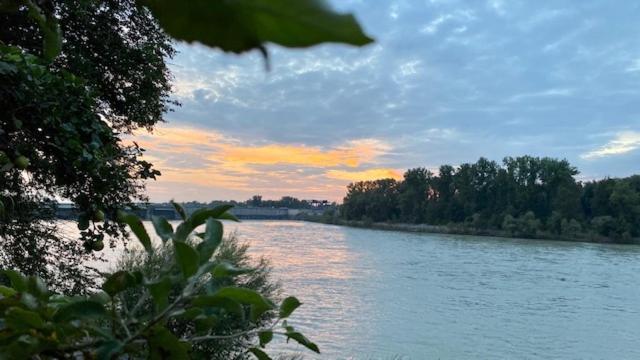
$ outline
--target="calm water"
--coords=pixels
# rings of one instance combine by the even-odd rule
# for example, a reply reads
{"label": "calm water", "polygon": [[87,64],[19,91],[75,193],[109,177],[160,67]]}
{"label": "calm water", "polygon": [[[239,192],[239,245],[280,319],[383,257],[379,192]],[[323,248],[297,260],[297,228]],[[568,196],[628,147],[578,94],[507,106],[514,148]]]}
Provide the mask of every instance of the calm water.
{"label": "calm water", "polygon": [[275,268],[275,276],[286,280],[285,293],[298,296],[304,302],[291,321],[320,346],[323,359],[561,359],[640,359],[640,247],[490,238],[377,231],[291,221],[247,221],[240,224],[226,224],[226,230],[236,231],[241,239],[250,243],[252,253],[270,258]]}

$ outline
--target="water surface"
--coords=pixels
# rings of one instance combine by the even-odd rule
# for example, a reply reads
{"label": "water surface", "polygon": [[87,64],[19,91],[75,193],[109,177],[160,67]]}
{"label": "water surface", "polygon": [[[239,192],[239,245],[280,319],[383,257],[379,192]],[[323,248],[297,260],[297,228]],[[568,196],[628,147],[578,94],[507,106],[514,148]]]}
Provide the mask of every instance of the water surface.
{"label": "water surface", "polygon": [[[304,304],[292,317],[291,322],[319,345],[322,351],[322,359],[640,359],[640,246],[610,245],[431,234],[419,234],[361,229],[292,221],[246,221],[239,224],[225,223],[226,231],[235,231],[241,240],[251,244],[251,254],[271,258],[275,277],[283,280],[286,294],[296,295]],[[310,353],[298,347],[288,346],[311,358]]]}
{"label": "water surface", "polygon": [[250,242],[253,254],[266,256],[272,260],[277,276],[286,280],[287,293],[296,294],[304,303],[293,320],[312,339],[320,345],[324,358],[385,359],[396,357],[414,359],[640,359],[640,246],[609,245],[427,234],[418,234],[351,228],[300,222],[276,221],[248,221],[237,225],[229,224],[227,228],[236,230],[240,238]]}

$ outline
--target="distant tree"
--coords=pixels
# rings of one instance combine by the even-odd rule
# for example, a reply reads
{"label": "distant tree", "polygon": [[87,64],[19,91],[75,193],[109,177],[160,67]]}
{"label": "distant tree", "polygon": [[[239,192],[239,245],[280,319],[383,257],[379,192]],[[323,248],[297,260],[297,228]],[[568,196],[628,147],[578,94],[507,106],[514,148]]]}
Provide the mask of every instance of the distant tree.
{"label": "distant tree", "polygon": [[428,169],[422,168],[409,169],[404,175],[404,179],[398,187],[398,200],[400,211],[400,217],[403,222],[417,223],[424,222],[425,219],[431,179],[433,175]]}
{"label": "distant tree", "polygon": [[344,217],[349,220],[361,220],[365,217],[376,222],[397,220],[400,212],[398,205],[398,182],[393,179],[379,179],[381,180],[359,182],[353,183],[348,186],[348,190],[343,202],[342,211]]}
{"label": "distant tree", "polygon": [[567,221],[567,219],[562,219],[561,224],[561,233],[566,236],[573,237],[578,237],[582,232],[582,227],[580,223],[576,220],[574,219]]}
{"label": "distant tree", "polygon": [[503,222],[501,226],[503,230],[507,231],[512,235],[516,235],[519,230],[520,226],[518,222],[512,215],[508,214],[504,217],[504,218]]}
{"label": "distant tree", "polygon": [[248,202],[248,203],[250,206],[259,207],[262,205],[262,196],[258,195],[254,195]]}
{"label": "distant tree", "polygon": [[[534,238],[544,232],[578,238],[590,231],[617,239],[632,239],[640,235],[640,175],[622,179],[606,179],[583,184],[574,180],[579,171],[566,160],[522,156],[504,158],[503,167],[482,157],[474,164],[462,164],[457,167],[442,164],[437,175],[432,174],[423,168],[410,169],[404,174],[404,179],[393,186],[397,189],[397,209],[400,221],[434,224],[463,224],[477,228],[502,229],[516,235]],[[348,219],[359,219],[364,216],[376,221],[388,221],[395,220],[393,208],[387,198],[379,196],[383,187],[378,181],[368,181],[349,185],[347,195],[342,206],[342,215]]]}

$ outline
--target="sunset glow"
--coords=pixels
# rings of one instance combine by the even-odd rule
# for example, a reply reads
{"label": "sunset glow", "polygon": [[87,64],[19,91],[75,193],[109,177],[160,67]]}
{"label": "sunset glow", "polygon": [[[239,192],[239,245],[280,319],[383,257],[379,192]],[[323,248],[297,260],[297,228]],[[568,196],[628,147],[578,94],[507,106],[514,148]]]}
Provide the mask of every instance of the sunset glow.
{"label": "sunset glow", "polygon": [[379,167],[380,158],[391,151],[391,146],[375,139],[355,139],[336,146],[327,147],[273,143],[265,144],[244,145],[238,140],[215,131],[189,127],[162,127],[152,133],[136,133],[136,142],[146,150],[145,156],[162,174],[157,181],[148,182],[148,190],[153,199],[159,201],[179,196],[187,200],[197,198],[203,201],[217,199],[244,199],[256,194],[277,198],[286,195],[339,201],[344,194],[345,187],[349,182],[382,178],[401,178],[399,170]]}

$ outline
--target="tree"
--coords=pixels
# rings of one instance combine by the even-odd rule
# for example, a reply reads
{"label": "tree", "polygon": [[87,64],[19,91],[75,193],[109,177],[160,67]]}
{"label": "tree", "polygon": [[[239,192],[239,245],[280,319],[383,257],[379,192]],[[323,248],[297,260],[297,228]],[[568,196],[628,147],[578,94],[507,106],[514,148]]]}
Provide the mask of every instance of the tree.
{"label": "tree", "polygon": [[398,186],[399,196],[398,200],[400,211],[400,217],[402,221],[414,223],[419,223],[424,222],[426,213],[426,206],[428,201],[430,182],[433,175],[427,168],[410,169],[405,172],[403,182]]}
{"label": "tree", "polygon": [[[126,223],[150,255],[155,251],[141,221],[120,209],[142,198],[143,181],[160,174],[138,158],[143,150],[136,145],[123,145],[120,136],[141,127],[151,130],[168,106],[168,74],[163,60],[173,52],[162,29],[175,38],[199,42],[228,51],[241,52],[255,48],[267,55],[265,43],[272,42],[291,47],[303,47],[329,41],[363,45],[370,42],[352,16],[334,13],[316,1],[306,0],[214,2],[144,1],[1,0],[0,5],[3,27],[0,33],[0,207],[0,236],[4,247],[21,237],[34,235],[50,241],[41,205],[49,198],[61,197],[75,201],[81,211],[78,221],[87,250],[102,250],[104,233],[116,236],[124,233]],[[52,293],[38,276],[25,276],[14,270],[2,271],[11,286],[0,286],[0,321],[3,325],[0,353],[10,358],[92,358],[109,359],[114,357],[189,358],[191,344],[245,336],[257,336],[260,343],[247,351],[260,359],[270,359],[263,349],[274,335],[281,335],[319,353],[318,347],[284,320],[301,304],[291,296],[278,306],[253,289],[222,285],[220,280],[247,272],[228,263],[210,260],[222,239],[222,225],[217,219],[234,219],[224,206],[196,211],[188,219],[183,208],[175,207],[185,220],[174,230],[165,219],[153,218],[158,236],[173,249],[173,257],[153,274],[122,270],[105,278],[100,292],[74,298]],[[256,327],[229,335],[207,335],[211,325],[233,313],[253,324],[267,312],[274,312],[275,322],[264,328]],[[63,246],[55,258],[40,257],[43,263],[3,263],[3,267],[20,265],[28,272],[41,273],[43,268],[59,266],[61,260],[78,254]],[[187,338],[178,338],[171,330],[172,321],[185,321],[193,331]],[[33,255],[42,244],[37,241],[23,241],[12,246],[27,244],[24,251]],[[145,294],[128,303],[126,293],[140,288]],[[151,298],[155,306],[141,314],[139,308]],[[196,227],[207,223],[204,234],[192,234]],[[187,241],[191,236],[199,239],[193,246]]]}
{"label": "tree", "polygon": [[[96,242],[102,241],[105,233],[114,236],[122,234],[122,227],[111,221],[101,223],[105,218],[105,213],[112,218],[116,210],[129,204],[135,199],[141,199],[142,180],[158,175],[147,162],[138,160],[141,150],[136,145],[124,146],[108,124],[97,112],[96,101],[83,80],[63,70],[53,71],[37,58],[14,47],[2,47],[0,55],[0,111],[0,151],[4,158],[0,175],[0,181],[6,221],[0,223],[0,233],[4,233],[2,247],[9,247],[22,240],[13,236],[32,228],[46,226],[32,214],[16,209],[37,208],[34,204],[41,203],[41,199],[60,197],[74,200],[81,210],[79,225],[88,253]],[[12,233],[1,229],[7,225],[18,229]],[[55,241],[66,242],[59,235]],[[29,253],[37,250],[26,248]],[[4,266],[15,264],[11,262]]]}
{"label": "tree", "polygon": [[251,200],[248,201],[248,203],[252,206],[256,207],[260,207],[262,203],[262,196],[258,195],[254,195]]}
{"label": "tree", "polygon": [[[6,249],[21,241],[21,234],[36,228],[50,227],[27,213],[15,211],[19,207],[33,207],[42,201],[36,194],[50,198],[62,198],[72,200],[82,212],[79,221],[85,249],[78,251],[53,228],[49,236],[38,239],[49,244],[64,243],[73,251],[64,251],[59,258],[89,256],[96,243],[103,241],[104,236],[121,237],[123,228],[113,221],[98,224],[92,221],[106,216],[112,219],[117,209],[131,206],[133,202],[145,200],[143,181],[159,175],[148,162],[138,159],[142,151],[136,144],[124,145],[120,136],[141,127],[150,128],[162,119],[162,115],[172,103],[169,99],[170,76],[164,60],[173,55],[170,39],[163,33],[149,11],[132,1],[43,1],[38,3],[26,2],[29,6],[18,6],[14,12],[0,13],[0,41],[3,45],[0,58],[0,149],[14,166],[19,159],[29,159],[25,170],[17,165],[0,173],[0,183],[6,207],[5,214],[7,221],[0,224],[3,240],[1,246]],[[37,18],[31,15],[38,8],[50,18],[55,17],[64,36],[60,54],[51,62],[30,54],[44,54],[42,43],[47,33],[39,28]],[[25,248],[30,257],[34,258],[38,250],[34,248]],[[1,229],[12,221],[13,232]],[[11,258],[4,266],[17,265]],[[86,276],[76,280],[81,283],[87,280]],[[50,276],[38,274],[52,281]]]}
{"label": "tree", "polygon": [[[619,179],[605,179],[584,184],[574,180],[579,171],[566,160],[522,156],[504,158],[502,167],[496,162],[481,158],[475,163],[464,163],[456,167],[449,165],[441,165],[437,176],[422,168],[407,170],[403,180],[394,185],[397,190],[397,208],[400,220],[419,223],[465,225],[459,228],[472,227],[477,229],[504,230],[515,236],[533,237],[559,234],[576,239],[582,239],[591,231],[619,240],[631,241],[640,234],[640,175]],[[393,205],[384,197],[380,197],[381,185],[378,180],[350,184],[342,208],[344,218],[357,220],[365,216],[373,221],[392,221],[396,219]],[[396,198],[390,194],[389,199]]]}
{"label": "tree", "polygon": [[[81,211],[78,221],[86,251],[99,250],[106,234],[113,238],[124,237],[124,228],[113,220],[118,209],[132,207],[136,201],[144,201],[144,182],[160,174],[139,157],[143,151],[137,144],[125,145],[121,136],[140,128],[152,130],[174,103],[170,99],[170,75],[165,62],[174,53],[169,35],[178,40],[198,41],[225,51],[241,52],[257,48],[266,55],[266,42],[272,42],[290,47],[305,47],[329,41],[361,45],[371,42],[351,15],[337,14],[316,1],[239,1],[231,3],[209,2],[110,0],[2,0],[0,10],[0,98],[0,181],[1,205],[6,221],[0,224],[3,246],[9,246],[19,240],[9,236],[27,232],[29,227],[44,226],[32,217],[19,218],[24,212],[16,211],[41,202],[39,197],[68,199],[74,202]],[[7,231],[1,228],[9,223],[23,227],[23,231]]]}

